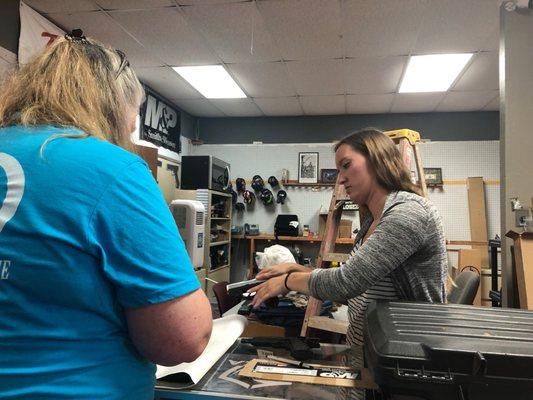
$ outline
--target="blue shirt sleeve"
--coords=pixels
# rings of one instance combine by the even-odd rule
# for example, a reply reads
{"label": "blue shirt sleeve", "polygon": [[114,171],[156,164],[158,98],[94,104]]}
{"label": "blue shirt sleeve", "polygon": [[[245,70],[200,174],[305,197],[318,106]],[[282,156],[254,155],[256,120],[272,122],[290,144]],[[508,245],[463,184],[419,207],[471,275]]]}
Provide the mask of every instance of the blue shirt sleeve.
{"label": "blue shirt sleeve", "polygon": [[139,159],[126,166],[106,188],[92,214],[87,238],[91,247],[99,258],[103,272],[115,288],[118,301],[122,306],[133,308],[151,304],[156,304],[176,298],[196,290],[200,287],[184,245],[172,216],[153,177],[145,163]]}

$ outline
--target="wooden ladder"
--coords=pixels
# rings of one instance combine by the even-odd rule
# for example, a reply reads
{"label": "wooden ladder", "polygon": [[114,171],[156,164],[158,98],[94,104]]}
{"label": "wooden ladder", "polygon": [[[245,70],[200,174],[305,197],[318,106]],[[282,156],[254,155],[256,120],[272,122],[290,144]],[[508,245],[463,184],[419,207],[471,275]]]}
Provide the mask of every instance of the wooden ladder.
{"label": "wooden ladder", "polygon": [[[339,253],[335,253],[335,243],[342,214],[343,206],[345,202],[350,200],[345,191],[343,186],[337,180],[330,203],[323,236],[318,256],[316,262],[316,268],[324,268],[331,262],[335,262],[342,263],[348,260],[350,254]],[[418,143],[420,140],[420,136],[418,132],[407,129],[398,130],[383,132],[388,136],[398,145],[404,162],[410,170],[411,166],[411,149],[414,156],[418,178],[418,183],[422,191],[424,197],[427,197],[427,190]],[[307,336],[310,329],[318,329],[337,333],[346,334],[349,322],[336,320],[326,317],[319,316],[319,312],[321,307],[322,302],[316,298],[310,297],[302,327],[301,336]]]}

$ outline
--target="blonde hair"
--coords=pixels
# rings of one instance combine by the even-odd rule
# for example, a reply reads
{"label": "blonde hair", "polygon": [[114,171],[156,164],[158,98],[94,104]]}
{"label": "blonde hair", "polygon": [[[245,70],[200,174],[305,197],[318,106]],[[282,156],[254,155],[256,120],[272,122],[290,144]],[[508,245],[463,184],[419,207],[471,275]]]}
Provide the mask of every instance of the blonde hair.
{"label": "blonde hair", "polygon": [[140,106],[144,96],[144,91],[134,72],[120,52],[111,49],[92,39],[65,37],[61,37],[56,40],[30,62],[12,73],[6,80],[0,90],[0,127],[15,125],[49,125],[78,128],[84,133],[78,134],[71,132],[55,136],[64,136],[82,138],[90,136],[105,140],[131,150],[130,132],[128,130],[128,116]]}
{"label": "blonde hair", "polygon": [[409,171],[403,160],[399,151],[393,141],[380,130],[373,128],[366,128],[349,135],[342,139],[335,145],[334,150],[337,151],[340,146],[345,144],[365,156],[370,163],[376,174],[376,178],[379,184],[384,188],[390,191],[405,191],[421,195],[420,189],[411,180]]}

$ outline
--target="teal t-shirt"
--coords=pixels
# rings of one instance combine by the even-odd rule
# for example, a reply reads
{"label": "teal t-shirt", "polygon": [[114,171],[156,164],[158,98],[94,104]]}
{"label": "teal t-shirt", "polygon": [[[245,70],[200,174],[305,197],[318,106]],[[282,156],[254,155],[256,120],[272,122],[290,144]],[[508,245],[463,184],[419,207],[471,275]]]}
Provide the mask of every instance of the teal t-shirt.
{"label": "teal t-shirt", "polygon": [[112,144],[92,138],[81,139],[57,138],[47,144],[41,156],[40,151],[43,142],[54,134],[77,131],[43,126],[34,128],[12,127],[0,130],[0,399],[152,399],[155,367],[137,352],[129,337],[123,309],[164,302],[191,292],[200,287],[173,219],[157,185],[142,159]]}

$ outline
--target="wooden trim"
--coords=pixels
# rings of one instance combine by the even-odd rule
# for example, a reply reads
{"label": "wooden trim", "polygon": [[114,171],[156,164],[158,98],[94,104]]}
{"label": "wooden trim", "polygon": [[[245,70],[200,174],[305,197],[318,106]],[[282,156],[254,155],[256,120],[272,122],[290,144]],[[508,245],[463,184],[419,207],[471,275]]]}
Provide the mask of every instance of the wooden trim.
{"label": "wooden trim", "polygon": [[334,319],[322,316],[310,316],[308,322],[308,328],[314,328],[331,332],[343,334],[347,334],[349,323],[348,321]]}

